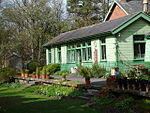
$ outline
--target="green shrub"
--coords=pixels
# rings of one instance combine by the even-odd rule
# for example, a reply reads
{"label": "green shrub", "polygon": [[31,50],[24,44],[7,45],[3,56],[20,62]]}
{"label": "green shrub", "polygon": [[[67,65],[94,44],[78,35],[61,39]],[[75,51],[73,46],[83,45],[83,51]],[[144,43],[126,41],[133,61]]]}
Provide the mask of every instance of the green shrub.
{"label": "green shrub", "polygon": [[61,74],[66,73],[68,75],[71,73],[67,70],[61,70],[63,71],[58,71],[53,74],[56,75],[63,75]]}
{"label": "green shrub", "polygon": [[21,73],[25,73],[25,69],[23,69],[22,68]]}
{"label": "green shrub", "polygon": [[96,104],[103,106],[109,105],[113,103],[115,99],[116,99],[114,95],[111,95],[101,98],[94,97],[90,100]]}
{"label": "green shrub", "polygon": [[36,68],[40,66],[41,65],[37,62],[33,61],[28,64],[28,68],[31,73],[36,71]]}
{"label": "green shrub", "polygon": [[33,72],[32,75],[35,75],[36,73],[37,72]]}
{"label": "green shrub", "polygon": [[80,76],[81,76],[88,79],[93,77],[92,69],[89,67],[82,66],[78,66],[77,71],[79,72]]}
{"label": "green shrub", "polygon": [[97,63],[96,63],[92,65],[92,67],[78,66],[77,70],[82,77],[87,78],[98,77],[98,78],[102,77],[106,75],[106,70],[98,65]]}
{"label": "green shrub", "polygon": [[150,75],[146,75],[140,74],[142,75],[137,76],[137,79],[146,80],[150,80]]}
{"label": "green shrub", "polygon": [[60,64],[56,63],[57,64],[50,64],[46,66],[46,72],[51,73],[49,74],[54,74],[55,72],[60,71]]}
{"label": "green shrub", "polygon": [[37,67],[36,70],[36,74],[39,75],[40,75],[40,67]]}
{"label": "green shrub", "polygon": [[46,66],[44,66],[42,70],[42,75],[46,75]]}
{"label": "green shrub", "polygon": [[127,97],[129,98],[126,98],[116,103],[115,102],[115,107],[119,108],[120,109],[126,110],[130,108],[131,103],[135,102],[133,101],[135,100],[131,97]]}
{"label": "green shrub", "polygon": [[29,72],[29,70],[27,68],[24,72],[28,74]]}
{"label": "green shrub", "polygon": [[102,77],[106,75],[106,70],[107,69],[103,68],[96,63],[95,62],[92,66],[92,72],[94,76],[94,77],[98,77],[98,78]]}
{"label": "green shrub", "polygon": [[60,85],[56,85],[46,86],[40,85],[42,86],[33,86],[27,89],[26,90],[26,91],[33,92],[46,95],[47,96],[52,97],[50,96],[55,97],[71,96],[77,96],[82,94],[84,92],[76,88],[62,86]]}
{"label": "green shrub", "polygon": [[11,68],[1,68],[0,71],[0,81],[3,82],[8,82],[9,81],[11,77],[15,76],[16,72],[15,69]]}

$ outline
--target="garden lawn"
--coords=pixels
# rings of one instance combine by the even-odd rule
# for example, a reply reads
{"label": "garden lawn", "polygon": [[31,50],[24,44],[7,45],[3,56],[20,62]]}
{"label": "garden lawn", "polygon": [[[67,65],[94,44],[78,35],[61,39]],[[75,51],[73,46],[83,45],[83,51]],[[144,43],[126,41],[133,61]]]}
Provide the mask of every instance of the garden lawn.
{"label": "garden lawn", "polygon": [[99,113],[92,109],[90,108],[85,105],[85,101],[84,100],[76,99],[63,99],[59,100],[55,99],[51,99],[47,97],[42,96],[30,93],[31,92],[26,92],[22,89],[16,88],[0,87],[0,113]]}

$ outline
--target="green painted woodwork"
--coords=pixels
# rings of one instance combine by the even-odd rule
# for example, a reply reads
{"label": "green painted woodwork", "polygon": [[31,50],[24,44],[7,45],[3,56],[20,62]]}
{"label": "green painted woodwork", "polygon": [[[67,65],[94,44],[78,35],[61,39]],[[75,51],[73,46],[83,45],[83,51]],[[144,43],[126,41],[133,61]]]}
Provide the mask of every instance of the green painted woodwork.
{"label": "green painted woodwork", "polygon": [[[91,42],[92,56],[92,62],[95,62],[96,57],[95,59],[96,56],[97,58],[98,63],[100,60],[100,55],[101,57],[100,52],[101,54],[100,50],[101,52],[100,47],[100,40],[98,39],[96,40],[92,40]],[[97,56],[94,55],[94,53],[97,49]],[[100,37],[99,36],[99,38],[100,38]]]}
{"label": "green painted woodwork", "polygon": [[[88,40],[90,41],[92,38],[91,45],[92,57],[92,61],[82,61],[82,63],[81,64],[85,66],[91,66],[95,61],[95,48],[97,52],[97,60],[100,65],[110,71],[111,68],[117,66],[119,67],[122,72],[129,72],[129,71],[133,65],[141,64],[145,64],[148,66],[150,66],[150,39],[148,38],[146,38],[146,42],[145,59],[134,59],[134,45],[133,36],[135,35],[139,35],[143,34],[143,35],[148,33],[150,29],[150,17],[142,13],[140,13],[138,14],[127,22],[122,25],[114,30],[114,35],[110,35],[110,32],[106,33],[108,34],[102,33],[104,34],[98,34],[92,37],[93,36],[90,36],[84,40],[79,40],[82,44],[82,42],[86,42]],[[76,50],[77,48],[67,48],[67,47],[68,44],[72,45],[76,44],[77,42],[75,41],[71,41],[73,42],[66,42],[69,43],[66,45],[61,45],[61,65],[61,70],[67,70],[71,71],[72,66],[73,67],[75,67],[79,64],[76,62],[71,63],[67,62],[67,49],[70,50]],[[101,58],[101,39],[104,38],[106,39],[106,61],[103,61]],[[57,57],[58,59],[58,53],[57,48],[55,45],[52,49],[51,47],[51,58],[52,62],[50,63],[54,63],[58,62]],[[47,63],[48,65],[48,48],[46,51],[46,55]],[[83,48],[87,48],[89,46],[85,47],[81,46],[77,49],[81,49],[81,54]]]}
{"label": "green painted woodwork", "polygon": [[62,64],[61,66],[61,70],[67,70],[71,72],[71,68],[74,67],[76,67],[76,64],[74,63],[68,63],[66,64]]}
{"label": "green painted woodwork", "polygon": [[111,61],[115,62],[117,60],[116,51],[116,44],[117,42],[116,37],[112,36],[110,36],[106,38],[106,58],[108,62],[112,62]]}
{"label": "green painted woodwork", "polygon": [[59,63],[58,58],[58,48],[54,48],[55,50],[55,54],[54,52],[55,56],[54,54],[55,59],[55,63]]}
{"label": "green painted woodwork", "polygon": [[150,39],[150,36],[145,36],[146,39]]}
{"label": "green painted woodwork", "polygon": [[51,48],[51,63],[55,63],[55,48]]}
{"label": "green painted woodwork", "polygon": [[148,21],[149,23],[150,21],[150,16],[149,16],[144,13],[141,12],[139,13],[133,17],[131,18],[127,21],[123,23],[118,27],[114,29],[112,33],[115,34],[119,32],[133,23],[141,18],[142,18]]}
{"label": "green painted woodwork", "polygon": [[136,21],[129,26],[122,30],[121,32],[116,35],[117,39],[118,47],[117,52],[118,50],[118,61],[121,60],[121,61],[124,60],[122,61],[134,60],[134,48],[133,35],[138,35],[139,33],[139,35],[143,34],[143,35],[149,32],[150,27],[150,23],[144,20],[144,19],[140,19]]}
{"label": "green painted woodwork", "polygon": [[[75,63],[68,63],[66,64],[62,64],[61,66],[61,70],[67,70],[71,72],[71,68],[77,67],[79,65]],[[89,67],[92,66],[92,62],[82,62],[81,65]]]}
{"label": "green painted woodwork", "polygon": [[46,49],[46,64],[48,65],[50,63],[49,58],[49,49]]}
{"label": "green painted woodwork", "polygon": [[145,57],[145,62],[150,62],[150,39],[148,39],[146,40],[146,44]]}
{"label": "green painted woodwork", "polygon": [[67,47],[68,46],[65,45],[61,46],[61,62],[62,64],[66,64],[67,62]]}
{"label": "green painted woodwork", "polygon": [[71,45],[71,44],[67,46],[67,63],[74,63],[79,64],[81,62],[87,62],[91,61],[91,57],[90,57],[92,53],[88,50],[91,50],[91,42],[90,41],[88,42],[80,43],[76,43]]}

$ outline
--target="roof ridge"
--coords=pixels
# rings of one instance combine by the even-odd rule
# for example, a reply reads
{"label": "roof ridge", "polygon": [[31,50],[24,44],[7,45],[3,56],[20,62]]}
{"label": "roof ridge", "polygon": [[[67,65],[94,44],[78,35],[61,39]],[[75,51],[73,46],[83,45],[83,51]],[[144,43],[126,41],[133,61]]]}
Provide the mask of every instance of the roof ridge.
{"label": "roof ridge", "polygon": [[83,27],[81,28],[77,28],[79,29],[69,31],[61,34],[57,36],[48,42],[49,43],[44,44],[44,46],[52,45],[62,43],[64,43],[68,41],[81,39],[82,38],[96,35],[97,34],[105,34],[109,32],[110,33],[114,33],[114,30],[119,27],[123,24],[129,20],[130,20],[134,17],[139,15],[142,14],[147,15],[142,12],[137,12],[139,13],[136,13],[125,16],[115,19],[104,22],[99,23],[88,26]]}
{"label": "roof ridge", "polygon": [[[61,35],[71,32],[84,29],[87,28],[92,27],[96,25],[99,25],[104,23],[108,23],[109,22],[118,20],[126,17],[134,15],[139,13],[141,12],[137,12],[137,13],[126,15],[128,16],[125,16],[111,20],[103,22],[90,25],[86,26],[76,29],[65,32],[60,34]],[[58,36],[59,36],[59,35],[58,34]],[[56,35],[56,37],[57,37],[57,36]]]}

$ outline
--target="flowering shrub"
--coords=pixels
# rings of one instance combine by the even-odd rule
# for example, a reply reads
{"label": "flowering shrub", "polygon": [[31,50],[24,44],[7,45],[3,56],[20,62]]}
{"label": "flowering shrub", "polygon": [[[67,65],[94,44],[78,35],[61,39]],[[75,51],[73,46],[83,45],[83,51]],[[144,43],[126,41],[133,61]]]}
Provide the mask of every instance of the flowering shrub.
{"label": "flowering shrub", "polygon": [[40,85],[38,86],[33,86],[27,89],[28,91],[33,92],[40,94],[41,94],[51,97],[49,96],[56,97],[71,96],[77,96],[82,94],[83,92],[80,90],[76,88],[71,87],[67,87],[59,85],[54,85],[46,86]]}

